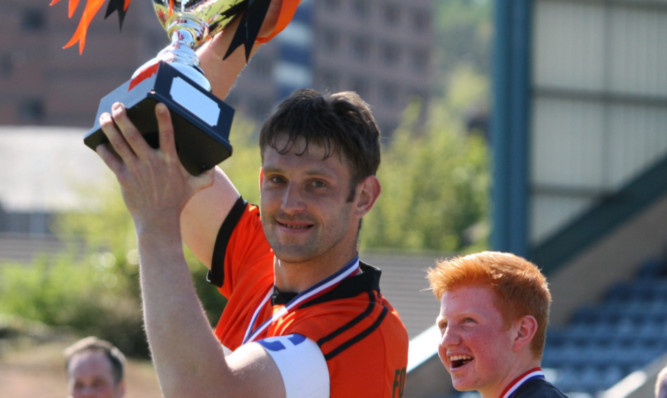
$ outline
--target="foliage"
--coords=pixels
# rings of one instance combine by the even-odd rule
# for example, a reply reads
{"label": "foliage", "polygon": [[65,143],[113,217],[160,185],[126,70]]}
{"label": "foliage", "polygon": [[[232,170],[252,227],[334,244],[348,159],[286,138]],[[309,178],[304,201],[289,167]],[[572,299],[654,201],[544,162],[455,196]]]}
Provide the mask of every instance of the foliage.
{"label": "foliage", "polygon": [[91,266],[83,266],[73,253],[64,253],[49,258],[41,257],[31,266],[20,264],[6,264],[0,267],[0,290],[3,298],[0,302],[0,313],[11,314],[47,325],[85,335],[93,334],[115,342],[122,350],[130,355],[147,355],[147,347],[143,332],[140,307],[132,296],[128,295],[122,279],[114,269],[110,259],[100,261]]}
{"label": "foliage", "polygon": [[403,124],[394,132],[393,141],[384,151],[382,163],[378,176],[382,185],[382,193],[375,207],[365,218],[361,241],[364,248],[388,248],[408,250],[433,250],[450,252],[486,246],[486,234],[470,234],[481,226],[483,232],[488,210],[489,164],[487,145],[481,136],[463,134],[461,124],[444,103],[435,104],[430,121],[426,126],[419,125],[418,116],[421,112],[419,105],[412,105],[406,113]]}
{"label": "foliage", "polygon": [[435,10],[435,55],[438,74],[442,77],[439,82],[441,92],[437,93],[442,98],[447,91],[452,92],[448,87],[450,82],[449,77],[459,68],[463,66],[471,68],[477,73],[488,76],[490,69],[490,61],[492,38],[492,21],[491,17],[493,2],[489,0],[450,0],[434,2]]}
{"label": "foliage", "polygon": [[488,97],[490,92],[489,81],[472,67],[464,64],[458,67],[450,74],[447,95],[439,101],[443,102],[435,105],[432,111],[436,113],[441,111],[444,108],[448,108],[457,115],[463,115],[472,108],[483,108],[487,107]]}
{"label": "foliage", "polygon": [[478,71],[485,73],[489,70],[490,49],[492,34],[492,12],[493,2],[489,0],[449,0],[435,2],[435,30],[437,47],[442,64],[447,70],[452,69],[446,66],[462,61],[475,66]]}
{"label": "foliage", "polygon": [[259,204],[259,174],[261,163],[258,141],[259,135],[258,126],[249,120],[238,115],[234,119],[234,128],[230,138],[234,148],[233,155],[221,164],[222,169],[229,175],[237,189],[245,199],[252,203]]}

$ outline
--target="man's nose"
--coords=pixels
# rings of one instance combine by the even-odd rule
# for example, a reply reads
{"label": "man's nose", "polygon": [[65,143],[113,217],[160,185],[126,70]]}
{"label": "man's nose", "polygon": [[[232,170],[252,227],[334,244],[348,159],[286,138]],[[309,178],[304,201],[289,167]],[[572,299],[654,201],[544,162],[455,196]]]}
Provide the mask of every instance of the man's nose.
{"label": "man's nose", "polygon": [[288,184],[285,190],[282,200],[282,207],[284,212],[291,213],[301,211],[305,209],[305,203],[303,199],[303,193],[301,189],[298,185],[294,184]]}

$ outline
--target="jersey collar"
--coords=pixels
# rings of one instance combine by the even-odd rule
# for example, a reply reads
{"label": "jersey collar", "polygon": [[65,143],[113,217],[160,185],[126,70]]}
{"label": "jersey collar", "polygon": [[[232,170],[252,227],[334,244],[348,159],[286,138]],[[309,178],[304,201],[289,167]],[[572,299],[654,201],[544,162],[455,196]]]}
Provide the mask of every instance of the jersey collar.
{"label": "jersey collar", "polygon": [[500,396],[500,398],[511,398],[516,391],[525,383],[530,380],[537,378],[546,378],[540,366],[535,368],[531,369],[526,372],[522,374],[511,382],[503,391]]}
{"label": "jersey collar", "polygon": [[[371,290],[380,290],[379,283],[381,271],[377,268],[360,261],[359,264],[359,270],[349,275],[344,279],[334,288],[300,306],[303,308],[315,304],[331,300],[346,298],[355,296],[361,293]],[[279,290],[274,284],[271,300],[271,305],[286,305],[299,294],[293,292]]]}

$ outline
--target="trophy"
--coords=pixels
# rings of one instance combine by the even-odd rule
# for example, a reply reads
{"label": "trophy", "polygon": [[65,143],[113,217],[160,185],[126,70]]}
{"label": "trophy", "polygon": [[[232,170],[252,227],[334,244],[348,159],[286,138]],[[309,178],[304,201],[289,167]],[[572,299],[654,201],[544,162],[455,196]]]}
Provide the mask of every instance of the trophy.
{"label": "trophy", "polygon": [[[159,146],[157,120],[155,116],[155,103],[162,102],[170,109],[175,135],[175,142],[180,161],[190,174],[197,175],[230,157],[233,150],[228,139],[234,112],[232,108],[211,93],[211,86],[199,65],[195,50],[200,45],[220,32],[235,18],[241,19],[225,58],[241,45],[245,45],[246,60],[255,41],[268,41],[288,24],[296,10],[299,0],[282,0],[278,23],[269,37],[258,40],[257,35],[272,0],[152,0],[158,19],[172,41],[152,59],[139,68],[129,80],[105,96],[100,101],[94,126],[84,137],[84,143],[93,150],[100,144],[109,142],[99,126],[99,116],[105,112],[109,112],[113,103],[120,102],[125,105],[129,117],[149,144],[155,148]],[[88,25],[105,0],[89,0],[77,30],[65,48],[79,41],[82,53]],[[110,0],[105,17],[117,10],[121,26],[131,0]],[[79,0],[70,0],[69,14],[70,18]],[[60,0],[52,0],[52,5]]]}

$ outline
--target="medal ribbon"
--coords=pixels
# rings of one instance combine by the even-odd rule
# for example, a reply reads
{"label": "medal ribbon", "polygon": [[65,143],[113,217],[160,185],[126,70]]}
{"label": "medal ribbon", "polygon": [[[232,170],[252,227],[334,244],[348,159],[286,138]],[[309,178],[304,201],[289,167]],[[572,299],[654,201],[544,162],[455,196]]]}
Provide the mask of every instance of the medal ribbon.
{"label": "medal ribbon", "polygon": [[545,378],[544,374],[540,368],[533,368],[520,376],[504,390],[501,394],[500,398],[511,398],[516,390],[525,382],[534,378]]}
{"label": "medal ribbon", "polygon": [[261,310],[272,296],[273,290],[272,286],[254,312],[243,339],[243,344],[253,341],[273,322],[288,314],[294,308],[302,303],[313,299],[349,276],[355,274],[359,269],[359,260],[357,255],[353,260],[340,270],[297,295],[286,305],[274,313],[273,316],[258,327],[253,331],[254,326]]}

